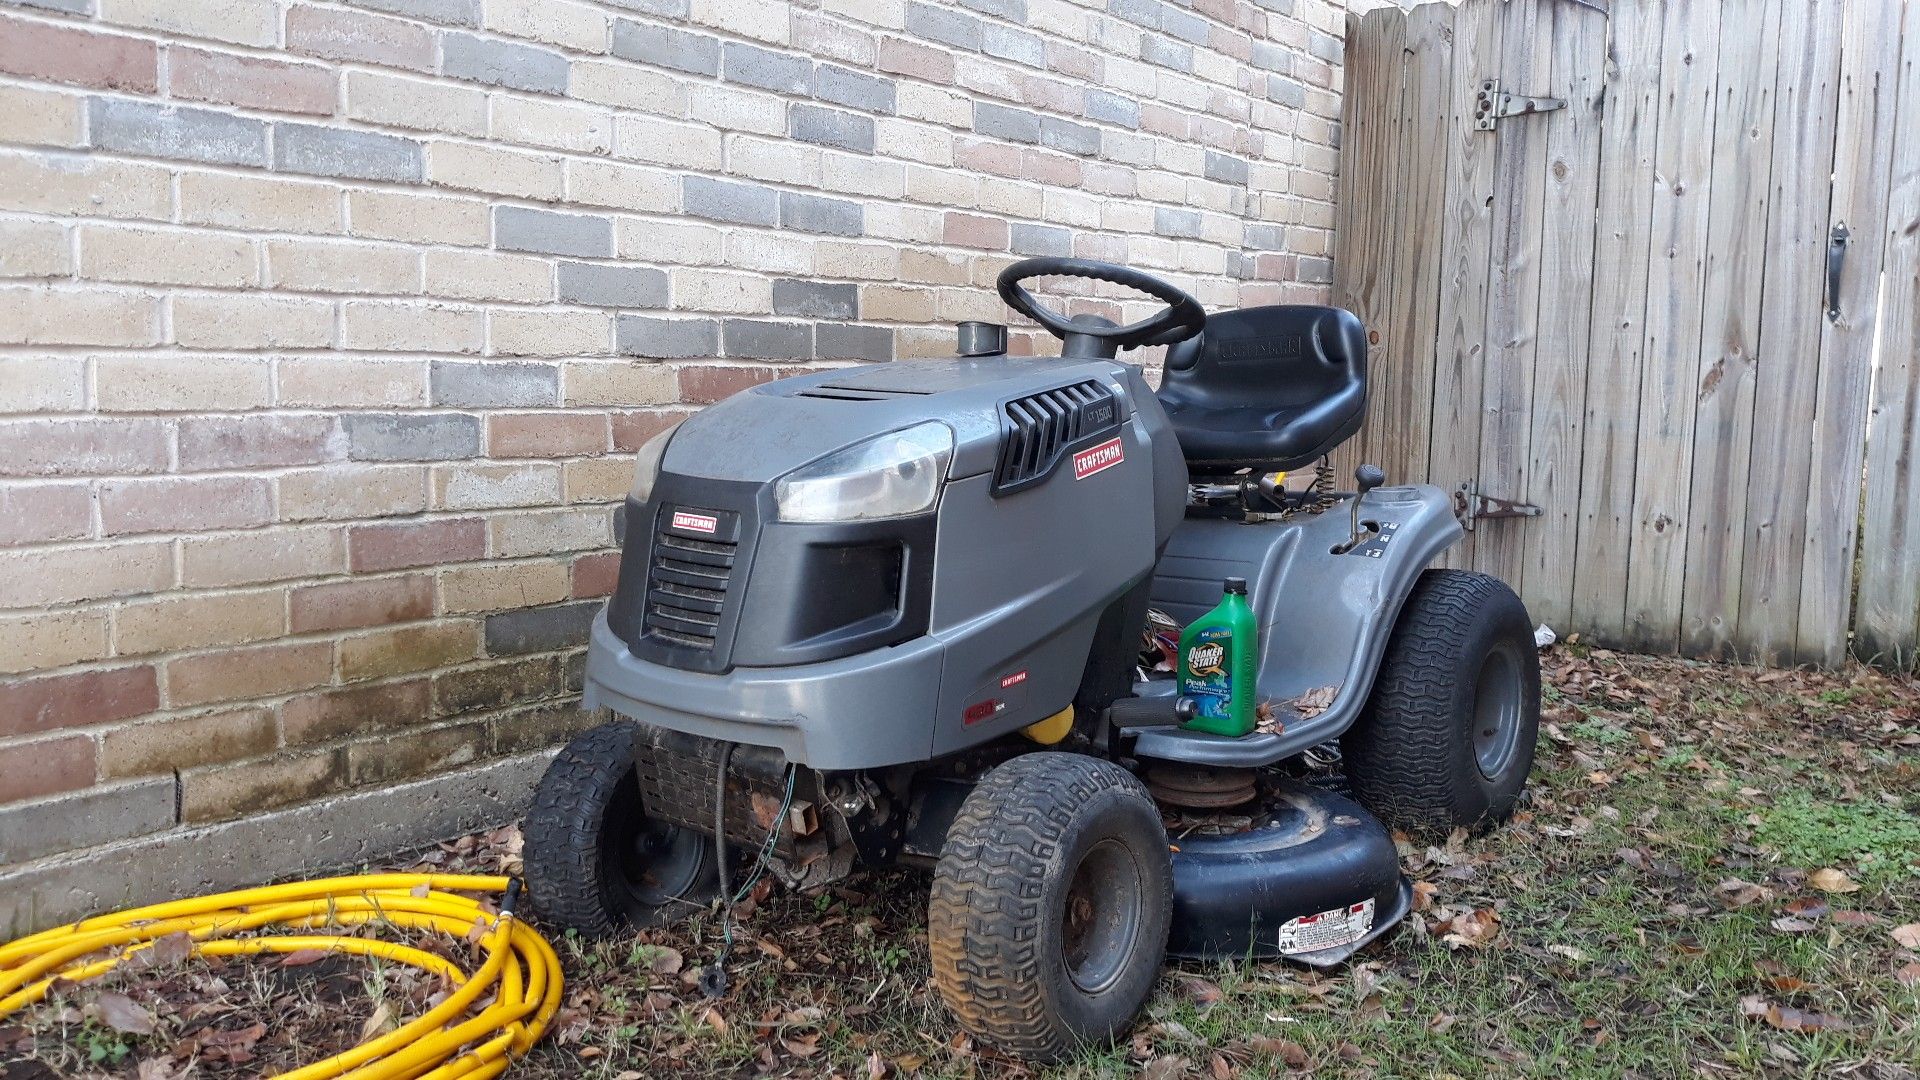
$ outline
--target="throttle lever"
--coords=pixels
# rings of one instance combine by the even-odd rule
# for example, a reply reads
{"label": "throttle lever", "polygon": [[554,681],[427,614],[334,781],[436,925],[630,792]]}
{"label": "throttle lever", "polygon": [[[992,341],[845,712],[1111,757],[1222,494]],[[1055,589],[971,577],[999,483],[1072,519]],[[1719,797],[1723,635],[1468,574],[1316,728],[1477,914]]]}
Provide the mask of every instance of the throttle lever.
{"label": "throttle lever", "polygon": [[1367,493],[1384,484],[1386,478],[1383,470],[1378,466],[1370,464],[1362,464],[1356,468],[1354,475],[1357,490],[1350,507],[1350,538],[1347,545],[1347,551],[1358,545],[1361,537],[1360,510],[1362,501]]}

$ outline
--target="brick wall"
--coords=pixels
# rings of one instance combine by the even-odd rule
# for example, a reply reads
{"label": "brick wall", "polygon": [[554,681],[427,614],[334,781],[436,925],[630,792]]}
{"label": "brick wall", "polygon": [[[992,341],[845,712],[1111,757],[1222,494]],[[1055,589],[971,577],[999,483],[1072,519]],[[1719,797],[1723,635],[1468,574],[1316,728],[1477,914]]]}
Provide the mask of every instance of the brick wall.
{"label": "brick wall", "polygon": [[688,409],[802,364],[905,359],[948,351],[953,320],[1006,317],[989,284],[1018,255],[1067,253],[1133,264],[1181,282],[1211,307],[1321,297],[1327,277],[1342,5],[1328,0],[605,0],[0,0],[0,864],[447,770],[552,742],[585,721],[574,705],[584,627],[614,578],[610,520],[640,442]]}

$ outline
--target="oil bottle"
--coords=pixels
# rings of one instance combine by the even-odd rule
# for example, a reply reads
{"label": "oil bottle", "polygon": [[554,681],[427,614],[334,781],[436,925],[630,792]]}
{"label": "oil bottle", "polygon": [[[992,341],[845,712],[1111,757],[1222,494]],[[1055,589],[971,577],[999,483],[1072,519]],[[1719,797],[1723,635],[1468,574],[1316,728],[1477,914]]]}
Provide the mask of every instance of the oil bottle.
{"label": "oil bottle", "polygon": [[1216,607],[1184,629],[1178,645],[1178,693],[1193,703],[1193,715],[1182,724],[1189,729],[1230,737],[1244,736],[1254,730],[1256,709],[1257,623],[1249,605],[1245,578],[1230,577],[1225,580],[1223,599]]}

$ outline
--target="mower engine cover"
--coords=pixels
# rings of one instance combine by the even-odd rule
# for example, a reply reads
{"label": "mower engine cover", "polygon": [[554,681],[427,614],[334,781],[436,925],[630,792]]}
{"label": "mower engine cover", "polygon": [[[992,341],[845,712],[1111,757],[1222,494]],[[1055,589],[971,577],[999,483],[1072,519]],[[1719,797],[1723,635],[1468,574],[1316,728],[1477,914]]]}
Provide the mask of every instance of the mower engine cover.
{"label": "mower engine cover", "polygon": [[686,734],[779,748],[789,760],[821,770],[857,769],[923,761],[1007,734],[1058,712],[1075,698],[1101,613],[1147,577],[1184,510],[1186,469],[1166,416],[1136,367],[1115,361],[1001,357],[906,362],[817,372],[752,387],[688,419],[667,435],[664,453],[642,453],[634,492],[625,503],[626,528],[618,588],[593,631],[585,703]]}

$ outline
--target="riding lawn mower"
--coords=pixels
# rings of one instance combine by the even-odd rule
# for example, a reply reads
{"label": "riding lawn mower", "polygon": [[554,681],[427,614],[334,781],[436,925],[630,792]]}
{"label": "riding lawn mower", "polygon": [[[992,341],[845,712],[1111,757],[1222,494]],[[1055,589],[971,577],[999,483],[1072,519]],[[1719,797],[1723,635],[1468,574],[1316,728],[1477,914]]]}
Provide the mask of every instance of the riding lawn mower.
{"label": "riding lawn mower", "polygon": [[[1338,490],[1326,456],[1359,428],[1365,411],[1367,334],[1355,315],[1329,306],[1264,306],[1210,315],[1175,286],[1124,266],[1042,257],[1012,264],[997,282],[1002,299],[1061,340],[1059,357],[1012,357],[1004,325],[961,323],[956,357],[815,371],[749,388],[685,420],[643,447],[623,510],[619,585],[592,628],[583,702],[619,718],[573,740],[548,767],[526,820],[525,872],[539,917],[593,936],[680,919],[732,898],[742,872],[769,873],[793,889],[821,888],[861,868],[904,864],[931,869],[928,933],[934,985],[965,1028],[1008,1052],[1039,1062],[1122,1036],[1149,996],[1166,955],[1337,964],[1392,928],[1411,907],[1389,827],[1429,834],[1490,826],[1512,813],[1531,763],[1539,709],[1539,665],[1526,610],[1497,578],[1429,566],[1463,534],[1448,495],[1434,486],[1386,486],[1380,469],[1362,465],[1352,490]],[[1193,624],[1221,599],[1223,586],[1245,593],[1257,639],[1235,641],[1259,719],[1245,732],[1195,722],[1211,706],[1151,660],[1155,629]],[[1167,306],[1132,325],[1047,309],[1027,286],[1035,278],[1087,278],[1139,290]],[[1158,392],[1120,350],[1167,346]]]}

